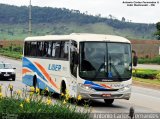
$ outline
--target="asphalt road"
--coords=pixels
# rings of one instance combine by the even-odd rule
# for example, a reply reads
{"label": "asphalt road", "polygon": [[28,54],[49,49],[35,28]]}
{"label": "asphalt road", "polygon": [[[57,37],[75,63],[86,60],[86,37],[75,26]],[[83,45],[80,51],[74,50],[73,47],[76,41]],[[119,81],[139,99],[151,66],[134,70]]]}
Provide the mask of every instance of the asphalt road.
{"label": "asphalt road", "polygon": [[150,89],[134,86],[132,88],[132,94],[130,100],[115,100],[115,101],[112,106],[106,107],[104,104],[103,100],[98,100],[94,101],[93,106],[93,112],[97,112],[114,113],[112,112],[119,113],[125,113],[129,112],[130,107],[134,107],[135,111],[136,112],[141,113],[154,113],[159,112],[160,114],[160,108],[159,110],[160,104],[160,92],[157,90]]}
{"label": "asphalt road", "polygon": [[[139,112],[148,113],[153,113],[159,112],[160,114],[160,108],[159,110],[160,104],[160,91],[158,90],[149,89],[135,86],[133,86],[132,90],[132,94],[130,100],[115,100],[115,101],[112,106],[106,106],[103,100],[93,100],[91,104],[92,108],[92,112],[103,113],[128,113],[130,108],[130,107],[134,107],[135,111],[136,112],[141,113]],[[22,73],[21,75],[22,64],[20,60],[14,60],[6,58],[0,56],[0,61],[4,61],[13,64],[13,67],[16,67],[16,72],[17,76],[16,77],[16,81],[0,81],[0,85],[1,83],[3,85],[3,89],[7,88],[9,84],[11,84],[13,85],[15,90],[20,89],[26,88],[26,87],[22,82]],[[159,66],[155,66],[158,67],[159,69]],[[143,66],[145,66],[144,64]]]}

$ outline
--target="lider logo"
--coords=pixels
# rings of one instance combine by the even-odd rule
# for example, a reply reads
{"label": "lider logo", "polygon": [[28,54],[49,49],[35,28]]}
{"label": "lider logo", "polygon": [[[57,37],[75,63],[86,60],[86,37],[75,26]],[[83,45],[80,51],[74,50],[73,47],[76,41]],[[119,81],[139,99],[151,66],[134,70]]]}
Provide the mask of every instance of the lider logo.
{"label": "lider logo", "polygon": [[62,69],[62,66],[57,64],[49,64],[48,66],[48,70],[59,71]]}
{"label": "lider logo", "polygon": [[111,84],[109,85],[113,88],[120,88],[124,87],[124,84]]}

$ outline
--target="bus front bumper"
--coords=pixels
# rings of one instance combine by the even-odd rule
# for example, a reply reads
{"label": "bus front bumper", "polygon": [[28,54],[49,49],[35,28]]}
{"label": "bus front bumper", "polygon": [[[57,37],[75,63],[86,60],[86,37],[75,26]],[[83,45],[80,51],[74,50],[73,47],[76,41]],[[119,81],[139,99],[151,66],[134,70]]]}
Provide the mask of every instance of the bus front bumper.
{"label": "bus front bumper", "polygon": [[129,99],[131,95],[131,87],[117,90],[118,91],[97,91],[93,89],[88,89],[90,90],[80,87],[82,86],[78,86],[78,94],[82,96],[83,99],[124,99],[129,100]]}

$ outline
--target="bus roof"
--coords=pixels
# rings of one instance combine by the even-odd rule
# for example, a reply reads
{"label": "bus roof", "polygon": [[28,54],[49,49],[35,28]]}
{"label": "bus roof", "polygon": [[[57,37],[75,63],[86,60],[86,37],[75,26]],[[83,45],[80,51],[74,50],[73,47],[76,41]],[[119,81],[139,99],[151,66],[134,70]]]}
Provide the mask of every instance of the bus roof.
{"label": "bus roof", "polygon": [[38,36],[28,37],[23,41],[44,41],[48,40],[46,41],[53,40],[74,40],[78,42],[85,41],[101,41],[116,42],[120,42],[129,43],[131,42],[127,39],[123,37],[112,35],[98,34],[82,33],[73,33],[69,35],[54,35]]}

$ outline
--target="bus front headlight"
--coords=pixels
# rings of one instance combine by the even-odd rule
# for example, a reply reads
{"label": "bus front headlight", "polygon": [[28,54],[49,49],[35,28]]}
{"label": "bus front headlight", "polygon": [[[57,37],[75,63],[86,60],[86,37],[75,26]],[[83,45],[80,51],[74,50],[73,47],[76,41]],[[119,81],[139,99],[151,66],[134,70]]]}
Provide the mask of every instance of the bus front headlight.
{"label": "bus front headlight", "polygon": [[130,89],[131,89],[131,84],[125,86],[124,87],[119,89],[120,92],[126,91]]}
{"label": "bus front headlight", "polygon": [[79,83],[79,87],[85,90],[90,91],[96,91],[94,89],[90,87],[83,84]]}

